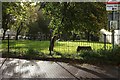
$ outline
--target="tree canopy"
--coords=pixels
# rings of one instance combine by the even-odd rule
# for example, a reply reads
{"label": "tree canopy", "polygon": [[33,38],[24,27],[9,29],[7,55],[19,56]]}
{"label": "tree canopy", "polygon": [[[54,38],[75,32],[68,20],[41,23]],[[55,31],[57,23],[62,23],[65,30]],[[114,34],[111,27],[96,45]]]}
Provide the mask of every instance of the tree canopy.
{"label": "tree canopy", "polygon": [[[57,2],[51,3],[53,2],[36,3],[35,5],[31,5],[35,3],[29,2],[3,2],[3,7],[2,5],[3,11],[3,20],[2,20],[4,32],[4,35],[7,29],[14,29],[16,32],[16,39],[18,38],[17,36],[22,33],[23,35],[27,35],[27,33],[35,33],[36,34],[41,31],[45,33],[48,33],[50,29],[53,29],[53,34],[57,33],[62,34],[67,34],[71,35],[71,31],[72,32],[79,34],[83,32],[90,34],[97,34],[98,32],[101,28],[105,28],[107,25],[107,12],[105,6],[105,4],[101,2],[63,2],[61,3]],[[34,29],[36,30],[33,30]]]}
{"label": "tree canopy", "polygon": [[3,2],[2,9],[3,7],[3,16],[2,14],[3,18],[3,26],[2,26],[5,31],[4,32],[4,36],[7,29],[11,29],[16,31],[16,40],[18,39],[18,35],[22,32],[24,32],[21,34],[25,34],[29,29],[28,25],[33,22],[36,21],[37,17],[37,15],[36,11],[35,6],[31,5],[33,3],[27,2]]}
{"label": "tree canopy", "polygon": [[77,32],[82,31],[82,32],[84,31],[93,33],[97,33],[101,28],[106,27],[107,23],[107,14],[105,6],[105,4],[104,3],[84,2],[79,2],[81,3],[72,2],[66,3],[68,2],[61,3],[57,2],[59,3],[46,3],[45,7],[43,8],[43,12],[46,16],[48,18],[51,20],[49,26],[50,28],[55,29],[53,30],[60,32],[58,31],[63,32],[70,32],[72,31]]}

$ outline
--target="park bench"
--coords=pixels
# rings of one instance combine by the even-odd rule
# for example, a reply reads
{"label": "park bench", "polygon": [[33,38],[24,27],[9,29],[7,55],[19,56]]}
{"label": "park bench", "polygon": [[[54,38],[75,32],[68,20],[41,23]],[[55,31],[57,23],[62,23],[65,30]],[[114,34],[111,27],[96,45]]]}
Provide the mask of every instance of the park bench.
{"label": "park bench", "polygon": [[91,50],[92,50],[91,46],[78,46],[77,48],[77,52],[84,50],[88,50],[86,51]]}

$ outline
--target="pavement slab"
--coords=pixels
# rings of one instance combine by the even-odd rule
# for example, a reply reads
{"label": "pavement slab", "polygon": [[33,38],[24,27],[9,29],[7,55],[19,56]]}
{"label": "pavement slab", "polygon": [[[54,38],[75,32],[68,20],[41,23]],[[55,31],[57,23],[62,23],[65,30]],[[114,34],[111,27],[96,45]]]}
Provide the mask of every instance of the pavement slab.
{"label": "pavement slab", "polygon": [[[0,69],[0,78],[2,79],[9,78],[7,79],[14,78],[47,78],[45,79],[49,78],[53,78],[56,79],[54,78],[65,79],[70,79],[68,80],[72,79],[73,80],[84,79],[84,80],[88,78],[101,79],[99,78],[109,78],[116,79],[120,80],[120,68],[116,66],[98,65],[82,64],[73,64],[58,62],[47,61],[35,60],[30,60],[18,59],[8,58],[5,62]],[[0,59],[1,60],[0,63],[1,63],[6,59],[4,58]],[[108,80],[110,79],[106,79]]]}
{"label": "pavement slab", "polygon": [[6,61],[0,70],[1,70],[2,74],[1,77],[4,78],[74,78],[74,76],[73,76],[60,66],[55,62],[47,61],[30,60],[15,59],[10,58],[7,60]]}
{"label": "pavement slab", "polygon": [[58,63],[61,65],[66,69],[72,73],[77,77],[80,78],[119,78],[120,76],[119,71],[119,67],[115,66],[105,65],[97,65],[83,64],[79,65],[81,64],[72,64]]}

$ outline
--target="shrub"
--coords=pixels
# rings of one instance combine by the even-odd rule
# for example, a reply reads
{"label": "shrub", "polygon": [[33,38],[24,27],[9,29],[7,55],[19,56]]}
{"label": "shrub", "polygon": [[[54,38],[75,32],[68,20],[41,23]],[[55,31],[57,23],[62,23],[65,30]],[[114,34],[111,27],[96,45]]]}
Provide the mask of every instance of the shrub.
{"label": "shrub", "polygon": [[31,58],[33,58],[39,55],[39,52],[38,51],[31,48],[28,48],[28,49],[25,54],[24,56]]}
{"label": "shrub", "polygon": [[67,54],[63,54],[62,53],[61,58],[70,58],[71,54],[65,53]]}
{"label": "shrub", "polygon": [[84,61],[91,62],[93,62],[98,63],[96,62],[103,63],[108,63],[119,64],[120,62],[120,47],[115,47],[114,49],[106,50],[101,49],[96,51],[81,51],[83,52],[79,53],[79,57],[80,55],[82,57]]}
{"label": "shrub", "polygon": [[19,55],[20,54],[14,51],[10,51],[9,54],[7,50],[3,50],[5,51],[2,51],[2,57],[18,57]]}

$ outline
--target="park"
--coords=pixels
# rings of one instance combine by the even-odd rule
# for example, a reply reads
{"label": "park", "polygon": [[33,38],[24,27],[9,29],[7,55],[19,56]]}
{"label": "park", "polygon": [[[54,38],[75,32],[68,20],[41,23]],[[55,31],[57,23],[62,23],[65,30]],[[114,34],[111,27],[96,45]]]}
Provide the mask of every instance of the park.
{"label": "park", "polygon": [[[73,2],[20,2],[2,2],[0,4],[2,11],[0,26],[0,40],[1,38],[0,47],[0,55],[3,61],[3,63],[1,63],[1,68],[6,65],[9,64],[12,59],[16,62],[18,61],[18,65],[26,64],[33,65],[40,65],[37,63],[40,63],[46,66],[47,63],[51,66],[52,66],[49,62],[45,62],[47,61],[51,61],[56,63],[52,65],[58,65],[63,66],[65,67],[66,63],[68,63],[72,65],[72,67],[76,67],[77,64],[85,64],[84,68],[86,64],[95,65],[104,65],[117,66],[117,70],[120,65],[120,10],[116,7],[120,7],[119,2],[107,2],[109,3],[103,2],[79,2],[81,3]],[[30,62],[27,63],[27,60],[30,60]],[[41,61],[46,61],[43,63]],[[8,62],[9,63],[4,63],[4,62]],[[45,67],[46,70],[48,68],[46,67]],[[56,69],[57,70],[55,66],[54,69]],[[82,67],[79,69],[83,69]],[[19,70],[18,73],[20,72]]]}

